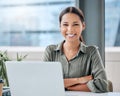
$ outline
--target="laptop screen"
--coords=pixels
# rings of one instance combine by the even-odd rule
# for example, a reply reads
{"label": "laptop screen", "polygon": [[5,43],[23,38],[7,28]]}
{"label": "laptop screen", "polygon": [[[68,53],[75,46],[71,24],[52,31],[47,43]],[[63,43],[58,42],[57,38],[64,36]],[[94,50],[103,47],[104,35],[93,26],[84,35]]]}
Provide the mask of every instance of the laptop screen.
{"label": "laptop screen", "polygon": [[61,63],[59,62],[50,62],[32,61],[19,61],[21,62],[13,61],[9,61],[5,63],[6,65],[8,77],[9,82],[10,86],[10,89],[12,96],[63,96],[65,95],[64,88],[63,78],[62,71]]}

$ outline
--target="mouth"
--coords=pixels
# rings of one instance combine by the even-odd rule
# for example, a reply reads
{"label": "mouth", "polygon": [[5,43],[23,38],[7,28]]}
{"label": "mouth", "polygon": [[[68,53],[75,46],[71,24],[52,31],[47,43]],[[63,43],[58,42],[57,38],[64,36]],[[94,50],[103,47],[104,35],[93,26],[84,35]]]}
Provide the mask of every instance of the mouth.
{"label": "mouth", "polygon": [[75,36],[77,34],[66,34],[67,36],[71,38]]}

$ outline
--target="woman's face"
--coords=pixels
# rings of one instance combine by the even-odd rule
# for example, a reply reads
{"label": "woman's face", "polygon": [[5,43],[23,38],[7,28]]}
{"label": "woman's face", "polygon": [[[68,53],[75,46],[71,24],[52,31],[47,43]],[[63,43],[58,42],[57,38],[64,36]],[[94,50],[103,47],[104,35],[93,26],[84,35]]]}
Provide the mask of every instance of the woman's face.
{"label": "woman's face", "polygon": [[72,42],[75,41],[79,41],[79,39],[83,30],[84,30],[85,26],[85,24],[81,22],[81,21],[78,15],[72,13],[68,13],[64,15],[63,14],[62,19],[60,25],[60,29],[62,34],[66,40],[67,41],[71,42],[72,40]]}

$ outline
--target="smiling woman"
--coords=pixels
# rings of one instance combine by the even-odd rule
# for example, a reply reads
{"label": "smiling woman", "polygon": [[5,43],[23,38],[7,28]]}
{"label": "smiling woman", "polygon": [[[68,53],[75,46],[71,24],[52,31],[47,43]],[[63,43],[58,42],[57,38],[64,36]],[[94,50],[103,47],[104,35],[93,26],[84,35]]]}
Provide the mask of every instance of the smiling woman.
{"label": "smiling woman", "polygon": [[106,92],[110,91],[108,88],[108,83],[105,70],[103,64],[99,51],[97,46],[88,46],[83,43],[80,38],[83,35],[81,34],[85,28],[85,21],[84,16],[82,12],[79,8],[71,6],[66,8],[60,13],[59,20],[60,29],[61,33],[65,39],[61,43],[54,45],[56,44],[49,45],[44,52],[43,61],[56,61],[61,62],[63,70],[64,84],[65,89],[70,91],[74,91],[101,92]]}

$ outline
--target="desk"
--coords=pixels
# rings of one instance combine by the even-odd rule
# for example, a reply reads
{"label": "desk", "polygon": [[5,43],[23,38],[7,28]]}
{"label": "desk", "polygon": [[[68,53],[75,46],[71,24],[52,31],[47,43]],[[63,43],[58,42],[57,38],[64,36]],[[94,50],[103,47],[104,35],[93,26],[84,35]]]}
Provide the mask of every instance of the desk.
{"label": "desk", "polygon": [[66,96],[120,96],[120,92],[115,92],[101,93],[97,93],[87,92],[83,92],[71,91],[67,91],[65,92]]}
{"label": "desk", "polygon": [[[78,92],[78,91],[65,91],[65,94],[66,94],[65,96],[120,96],[120,92],[108,92],[108,93]],[[4,93],[2,96],[12,96],[10,95],[9,88],[4,88],[3,93]],[[6,93],[6,94],[5,94]]]}

